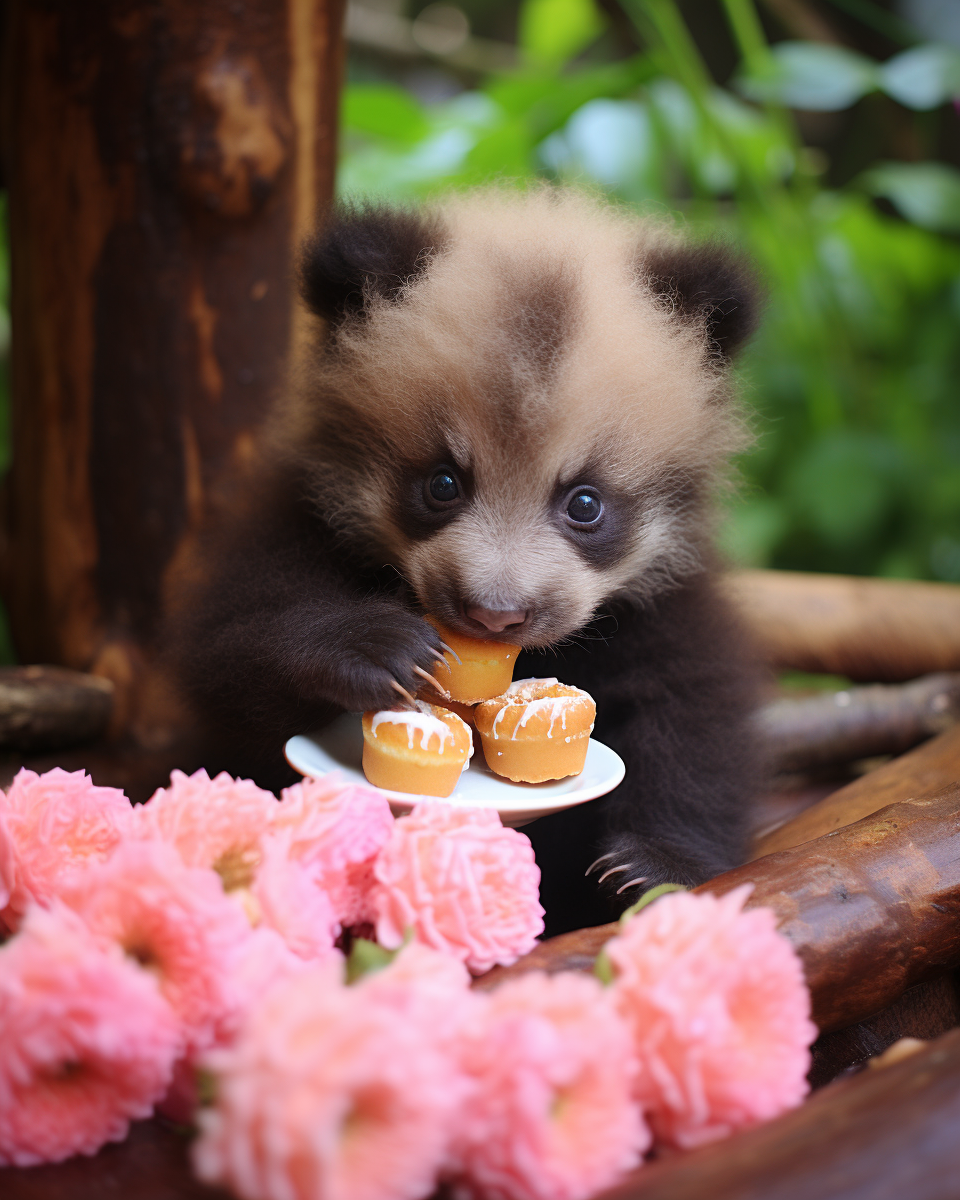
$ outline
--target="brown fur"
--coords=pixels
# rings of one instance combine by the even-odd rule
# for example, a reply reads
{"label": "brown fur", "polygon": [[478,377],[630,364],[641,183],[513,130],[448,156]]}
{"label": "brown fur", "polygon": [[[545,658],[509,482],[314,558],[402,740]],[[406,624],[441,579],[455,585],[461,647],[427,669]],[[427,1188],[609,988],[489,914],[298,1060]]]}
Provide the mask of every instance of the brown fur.
{"label": "brown fur", "polygon": [[[276,758],[284,738],[325,721],[338,709],[382,708],[394,703],[393,679],[412,690],[438,654],[437,634],[421,617],[426,610],[466,634],[487,635],[465,612],[469,606],[527,615],[500,635],[530,651],[560,653],[560,663],[524,660],[527,673],[556,674],[597,694],[599,735],[627,760],[627,781],[612,796],[532,828],[555,930],[609,913],[592,881],[577,883],[592,858],[605,851],[620,870],[611,882],[695,881],[734,863],[742,852],[745,799],[754,778],[749,738],[750,674],[739,636],[710,586],[708,563],[713,499],[732,451],[745,444],[744,427],[728,394],[728,358],[751,325],[752,305],[743,265],[719,247],[691,248],[665,224],[641,220],[576,193],[544,189],[521,194],[490,191],[451,198],[421,213],[368,209],[345,212],[308,244],[303,263],[303,294],[330,326],[273,429],[273,461],[249,514],[208,553],[217,580],[188,605],[179,640],[184,676],[203,710],[236,749]],[[604,502],[601,520],[587,525],[568,520],[569,497],[584,487]],[[429,485],[438,468],[457,477],[459,494],[439,504]]]}
{"label": "brown fur", "polygon": [[[549,593],[552,605],[523,635],[524,645],[547,645],[584,623],[602,600],[614,595],[650,596],[697,570],[701,563],[708,502],[732,451],[744,444],[744,428],[727,399],[726,377],[701,323],[676,320],[673,308],[644,281],[643,261],[680,245],[666,226],[640,222],[579,194],[545,191],[523,194],[486,192],[453,199],[426,217],[442,246],[396,301],[372,294],[362,314],[340,325],[333,347],[322,350],[288,419],[285,442],[309,474],[317,510],[351,543],[397,565],[424,607],[457,624],[448,581],[486,608],[527,608]],[[615,559],[599,571],[588,565],[543,510],[559,478],[577,484],[585,468],[600,464],[603,479],[638,510]],[[412,542],[395,515],[397,463],[423,468],[449,455],[475,478],[477,499],[471,511],[426,542]],[[330,438],[331,424],[353,432]]]}

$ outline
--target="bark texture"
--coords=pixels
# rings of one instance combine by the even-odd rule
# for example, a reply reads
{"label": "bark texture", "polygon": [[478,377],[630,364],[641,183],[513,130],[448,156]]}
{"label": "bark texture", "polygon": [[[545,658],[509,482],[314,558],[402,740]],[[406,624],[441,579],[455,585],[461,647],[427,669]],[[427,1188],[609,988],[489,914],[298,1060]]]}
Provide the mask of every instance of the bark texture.
{"label": "bark texture", "polygon": [[751,629],[767,661],[774,667],[843,675],[859,682],[894,682],[912,679],[927,673],[960,670],[960,585],[890,580],[775,571],[742,571],[729,573],[724,586]]}
{"label": "bark texture", "polygon": [[157,631],[179,574],[188,569],[199,528],[210,513],[230,504],[253,457],[266,407],[283,385],[298,327],[292,283],[296,246],[332,193],[341,6],[339,0],[88,0],[11,0],[7,7],[3,164],[10,190],[13,346],[13,464],[6,499],[3,587],[19,657],[94,672],[116,684],[114,729],[153,749],[180,736],[185,718],[157,660]]}
{"label": "bark texture", "polygon": [[[823,1033],[844,1028],[887,1008],[915,984],[940,976],[960,963],[960,784],[954,783],[933,797],[892,803],[871,816],[814,841],[757,860],[722,874],[697,889],[722,894],[745,882],[754,885],[747,906],[768,906],[777,914],[779,929],[789,938],[802,959],[812,999],[813,1018]],[[513,967],[494,969],[480,983],[487,988],[526,970],[591,969],[595,954],[618,929],[615,923],[573,932],[543,943]]]}
{"label": "bark texture", "polygon": [[30,666],[0,669],[0,746],[29,752],[60,749],[90,741],[104,732],[111,714],[114,688],[108,679],[56,667]]}
{"label": "bark texture", "polygon": [[935,793],[960,779],[960,727],[955,726],[926,743],[835,791],[803,811],[789,821],[757,839],[752,857],[759,858],[823,836],[861,819],[896,801]]}
{"label": "bark texture", "polygon": [[770,768],[779,772],[794,772],[886,754],[898,755],[930,737],[948,729],[960,720],[960,673],[943,672],[902,684],[873,684],[801,699],[784,698],[767,704],[756,713],[755,726],[764,743]]}
{"label": "bark texture", "polygon": [[957,1195],[956,1133],[960,1119],[960,1030],[952,1030],[899,1063],[863,1072],[819,1091],[803,1106],[767,1124],[713,1145],[645,1167],[623,1185],[603,1194],[602,1200],[753,1200],[923,1200],[952,1200]]}

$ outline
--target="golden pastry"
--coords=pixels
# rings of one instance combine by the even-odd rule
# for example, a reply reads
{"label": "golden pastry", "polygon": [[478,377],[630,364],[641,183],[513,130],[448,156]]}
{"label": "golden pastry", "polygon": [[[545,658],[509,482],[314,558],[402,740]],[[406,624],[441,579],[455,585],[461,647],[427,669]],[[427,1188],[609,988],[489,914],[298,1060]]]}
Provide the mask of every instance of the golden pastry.
{"label": "golden pastry", "polygon": [[436,678],[448,691],[452,700],[461,704],[472,705],[500,694],[506,689],[512,678],[514,664],[520,649],[519,645],[489,640],[469,638],[446,628],[429,615],[426,619],[435,627],[450,650],[445,652],[436,672]]}
{"label": "golden pastry", "polygon": [[486,762],[492,771],[515,782],[541,782],[579,774],[583,769],[590,736],[594,726],[596,707],[592,697],[580,689],[560,683],[554,678],[520,680],[510,685],[503,694],[478,705],[475,716]]}
{"label": "golden pastry", "polygon": [[473,739],[469,726],[454,713],[430,704],[422,704],[419,710],[389,710],[363,713],[362,726],[364,739],[362,765],[367,780],[375,786],[394,791],[442,797],[451,795],[473,752]]}

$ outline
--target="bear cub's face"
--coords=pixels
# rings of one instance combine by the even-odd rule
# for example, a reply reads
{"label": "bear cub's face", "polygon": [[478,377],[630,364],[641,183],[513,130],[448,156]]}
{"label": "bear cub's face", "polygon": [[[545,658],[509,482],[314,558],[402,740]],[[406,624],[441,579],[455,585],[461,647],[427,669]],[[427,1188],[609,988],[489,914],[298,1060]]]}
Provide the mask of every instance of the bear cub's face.
{"label": "bear cub's face", "polygon": [[717,246],[691,249],[665,228],[603,207],[575,193],[541,191],[528,194],[478,193],[417,213],[368,208],[344,211],[306,246],[301,272],[305,298],[330,331],[303,396],[297,434],[319,512],[368,562],[396,566],[425,609],[464,634],[547,647],[583,626],[602,602],[615,595],[652,596],[699,567],[708,527],[709,492],[743,434],[726,396],[727,359],[753,323],[748,277],[739,262]]}

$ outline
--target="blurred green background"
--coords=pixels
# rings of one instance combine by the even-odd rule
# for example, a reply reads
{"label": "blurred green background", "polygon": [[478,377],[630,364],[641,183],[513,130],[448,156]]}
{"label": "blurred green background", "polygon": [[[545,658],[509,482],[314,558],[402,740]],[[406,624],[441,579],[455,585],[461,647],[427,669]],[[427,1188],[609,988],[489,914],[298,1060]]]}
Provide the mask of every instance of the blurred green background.
{"label": "blurred green background", "polygon": [[746,249],[760,266],[769,298],[761,331],[739,365],[741,393],[753,417],[757,445],[740,461],[740,485],[729,506],[723,537],[729,557],[743,565],[960,581],[960,0],[766,0],[700,0],[470,0],[428,5],[400,0],[363,0],[348,5],[349,60],[343,114],[339,194],[411,201],[448,189],[504,179],[522,185],[538,178],[581,181],[640,211],[672,215],[698,236],[719,233]]}

